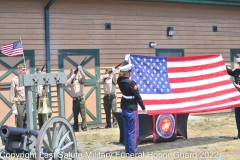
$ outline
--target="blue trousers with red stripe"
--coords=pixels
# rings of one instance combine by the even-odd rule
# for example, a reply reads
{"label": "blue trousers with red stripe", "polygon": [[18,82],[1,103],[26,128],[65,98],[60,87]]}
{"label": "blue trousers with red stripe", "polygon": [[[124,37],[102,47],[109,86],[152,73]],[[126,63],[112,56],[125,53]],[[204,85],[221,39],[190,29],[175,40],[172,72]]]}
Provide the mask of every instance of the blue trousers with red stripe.
{"label": "blue trousers with red stripe", "polygon": [[240,107],[236,107],[238,108],[235,108],[235,116],[236,122],[238,133],[238,138],[240,138]]}
{"label": "blue trousers with red stripe", "polygon": [[138,143],[139,131],[139,122],[138,111],[124,110],[122,110],[122,116],[124,127],[124,138],[125,152],[130,154],[134,154],[138,152],[138,148],[137,147]]}

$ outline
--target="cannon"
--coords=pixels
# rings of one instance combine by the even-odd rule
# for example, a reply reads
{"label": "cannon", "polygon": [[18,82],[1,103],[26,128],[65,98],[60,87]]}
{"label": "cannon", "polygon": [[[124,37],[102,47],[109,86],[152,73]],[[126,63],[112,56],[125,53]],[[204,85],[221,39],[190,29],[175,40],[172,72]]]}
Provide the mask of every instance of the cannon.
{"label": "cannon", "polygon": [[5,146],[5,150],[9,153],[14,153],[27,152],[31,153],[30,152],[34,153],[35,151],[35,146],[38,134],[38,131],[34,130],[29,130],[21,128],[12,127],[6,126],[2,126],[0,130],[0,133],[2,141]]}
{"label": "cannon", "polygon": [[5,153],[30,153],[35,157],[33,158],[39,160],[43,158],[56,157],[62,157],[66,155],[69,156],[77,154],[76,138],[72,128],[68,121],[64,118],[57,116],[58,117],[53,117],[47,120],[39,131],[37,130],[31,130],[20,128],[6,126],[2,126],[0,130],[0,134],[2,139],[3,145],[5,145]]}
{"label": "cannon", "polygon": [[[77,147],[76,138],[71,125],[65,117],[64,103],[63,98],[63,91],[62,84],[67,82],[67,75],[64,73],[47,73],[45,74],[28,74],[19,76],[19,86],[25,86],[26,107],[27,125],[27,129],[7,126],[1,126],[0,130],[0,134],[2,141],[3,147],[1,147],[1,156],[3,157],[7,154],[12,154],[16,155],[21,154],[24,156],[25,153],[32,156],[27,158],[40,160],[47,159],[77,159],[77,154],[79,153]],[[44,85],[52,84],[56,84],[57,88],[58,98],[58,116],[49,118],[43,125],[40,130],[35,130],[33,126],[33,113],[31,106],[32,102],[31,95],[31,87],[38,85]]]}

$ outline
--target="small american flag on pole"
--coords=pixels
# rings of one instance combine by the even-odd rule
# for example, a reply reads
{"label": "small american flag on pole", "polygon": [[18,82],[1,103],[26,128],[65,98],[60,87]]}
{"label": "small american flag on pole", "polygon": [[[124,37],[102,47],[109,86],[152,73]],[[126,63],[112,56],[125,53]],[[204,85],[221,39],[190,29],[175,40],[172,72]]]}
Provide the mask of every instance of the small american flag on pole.
{"label": "small american flag on pole", "polygon": [[181,57],[164,57],[146,56],[134,55],[130,54],[130,63],[133,63],[131,78],[136,81],[139,91],[147,110],[147,114],[180,113],[194,113],[212,111],[232,108],[240,106],[240,94],[232,83],[228,74],[227,73],[225,64],[221,55],[220,54],[203,56]]}
{"label": "small american flag on pole", "polygon": [[22,55],[23,53],[23,49],[22,45],[21,40],[14,42],[10,44],[3,45],[2,48],[2,53],[7,56],[11,56]]}

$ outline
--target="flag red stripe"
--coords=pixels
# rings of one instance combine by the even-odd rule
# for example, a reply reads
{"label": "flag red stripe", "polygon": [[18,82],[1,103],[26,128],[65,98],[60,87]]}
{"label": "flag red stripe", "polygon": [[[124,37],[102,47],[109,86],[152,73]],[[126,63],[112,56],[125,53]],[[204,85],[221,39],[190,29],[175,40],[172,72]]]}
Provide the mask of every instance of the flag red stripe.
{"label": "flag red stripe", "polygon": [[[187,57],[167,57],[167,61],[160,59],[163,63],[167,62],[167,69],[168,73],[169,81],[172,91],[172,93],[168,95],[164,95],[160,93],[152,95],[144,91],[143,97],[143,101],[149,114],[176,113],[194,113],[210,111],[231,108],[240,106],[240,95],[237,90],[231,82],[227,75],[227,72],[225,68],[225,64],[220,54],[216,54],[212,55],[206,55]],[[155,65],[155,63],[160,61],[154,61],[155,57],[151,57],[150,61],[144,65],[148,66]],[[156,85],[156,88],[160,88],[164,91],[165,86],[161,86],[162,82]],[[140,63],[139,58],[141,59],[141,55],[135,62]],[[140,85],[143,83],[139,80]],[[158,64],[162,66],[162,63]],[[151,74],[151,78],[153,77]],[[152,87],[152,85],[148,87]],[[182,88],[175,88],[180,87]]]}
{"label": "flag red stripe", "polygon": [[194,113],[205,112],[209,112],[218,110],[229,109],[234,108],[240,106],[238,105],[234,104],[236,105],[229,105],[221,107],[215,108],[202,108],[202,110],[194,111],[188,111],[183,108],[184,109],[176,109],[178,108],[170,110],[169,109],[161,110],[148,110],[147,113],[148,115],[163,114],[179,114]]}
{"label": "flag red stripe", "polygon": [[[195,105],[187,107],[182,108],[166,109],[160,110],[162,109],[158,110],[148,110],[148,114],[152,113],[150,112],[168,113],[195,113],[201,111],[202,113],[203,109],[204,111],[209,110],[213,110],[215,109],[216,111],[216,108],[206,108],[209,107],[217,105],[224,105],[226,103],[232,102],[233,100],[237,100],[238,98],[239,97],[234,97],[230,99],[226,99],[218,101],[217,101],[210,103],[206,103],[199,105]],[[238,104],[234,104],[234,105],[218,107],[217,109],[225,109],[239,106]],[[201,109],[199,108],[204,108],[201,110],[196,111],[192,111],[190,110],[197,109]]]}
{"label": "flag red stripe", "polygon": [[196,56],[182,57],[167,57],[167,61],[170,62],[180,62],[191,61],[204,60],[218,57],[221,55],[217,54],[213,54],[215,55],[210,55]]}
{"label": "flag red stripe", "polygon": [[177,66],[173,68],[169,67],[168,69],[168,73],[172,73],[185,72],[197,71],[201,70],[214,68],[218,67],[225,64],[224,63],[223,61],[219,61],[221,62],[217,62],[205,65],[197,65],[189,67],[177,67]]}
{"label": "flag red stripe", "polygon": [[209,84],[192,87],[182,88],[174,88],[172,89],[172,93],[185,93],[195,91],[208,89],[214,87],[226,85],[230,83],[229,81],[231,80],[224,80],[226,81],[222,81]]}
{"label": "flag red stripe", "polygon": [[156,99],[149,100],[145,100],[147,99],[143,100],[143,101],[145,105],[153,105],[158,104],[162,105],[167,104],[175,104],[187,102],[192,102],[206,99],[206,97],[211,97],[211,98],[220,96],[226,94],[233,92],[236,92],[236,89],[234,88],[230,88],[232,89],[229,89],[213,93],[208,93],[197,96],[183,98],[167,99],[168,100],[163,99],[155,100]]}
{"label": "flag red stripe", "polygon": [[189,82],[192,82],[200,80],[204,80],[219,77],[217,76],[222,76],[227,74],[227,71],[225,70],[223,71],[215,72],[213,75],[213,73],[197,76],[186,77],[180,78],[169,78],[170,84],[173,83]]}
{"label": "flag red stripe", "polygon": [[15,49],[13,52],[13,54],[18,54],[23,52],[23,50],[21,49]]}

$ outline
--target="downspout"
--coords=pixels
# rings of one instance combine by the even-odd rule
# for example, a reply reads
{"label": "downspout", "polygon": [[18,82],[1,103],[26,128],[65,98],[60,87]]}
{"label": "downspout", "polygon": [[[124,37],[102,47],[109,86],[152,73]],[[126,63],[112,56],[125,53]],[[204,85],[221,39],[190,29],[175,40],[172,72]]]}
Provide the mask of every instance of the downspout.
{"label": "downspout", "polygon": [[[46,57],[46,73],[50,73],[51,71],[50,56],[50,27],[49,14],[49,10],[50,6],[54,3],[55,0],[50,0],[48,4],[45,7],[45,41]],[[49,87],[48,97],[49,97],[50,106],[52,109],[52,104],[51,91],[51,87]]]}
{"label": "downspout", "polygon": [[46,54],[46,61],[47,63],[46,68],[46,72],[49,73],[50,73],[51,69],[50,60],[50,29],[49,25],[50,27],[49,16],[49,10],[50,6],[54,3],[55,0],[50,0],[48,4],[45,7],[45,38]]}

